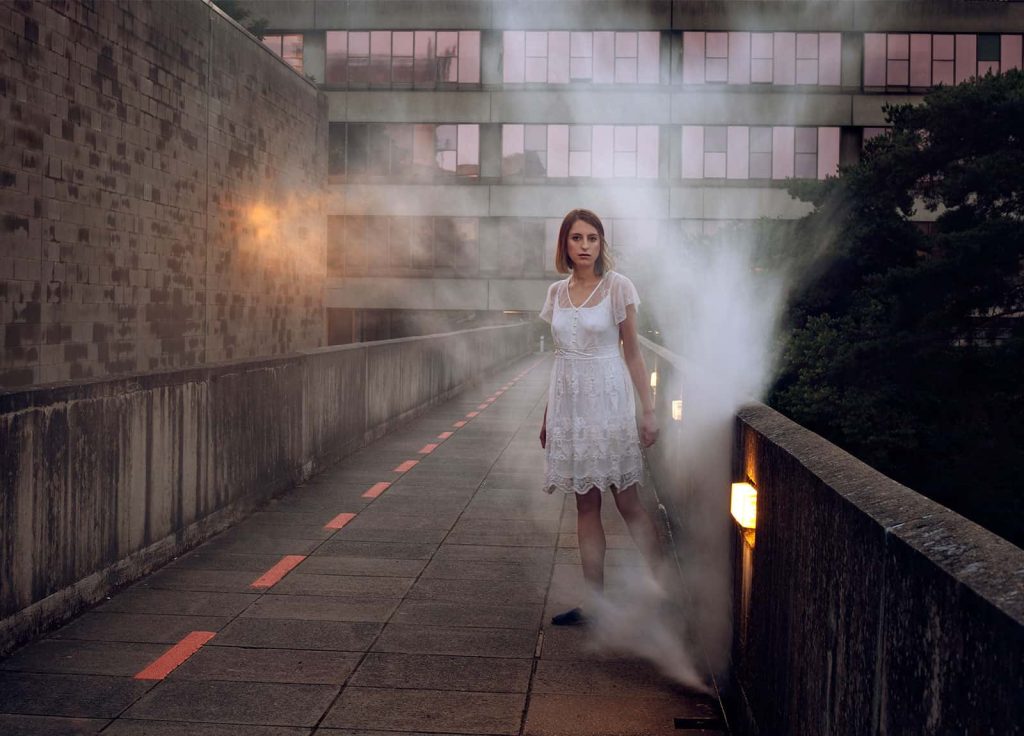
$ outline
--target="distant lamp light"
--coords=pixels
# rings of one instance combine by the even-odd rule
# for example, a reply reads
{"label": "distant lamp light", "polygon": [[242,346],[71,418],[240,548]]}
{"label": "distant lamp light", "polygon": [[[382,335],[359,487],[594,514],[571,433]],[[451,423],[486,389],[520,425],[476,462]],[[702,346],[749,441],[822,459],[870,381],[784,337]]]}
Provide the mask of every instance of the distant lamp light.
{"label": "distant lamp light", "polygon": [[746,530],[754,530],[756,525],[757,490],[749,483],[732,483],[731,500],[731,514],[739,525]]}
{"label": "distant lamp light", "polygon": [[682,421],[682,415],[683,411],[681,399],[677,399],[672,401],[671,406],[671,411],[672,419],[677,422]]}
{"label": "distant lamp light", "polygon": [[650,386],[652,389],[657,387],[657,371],[652,371],[650,377]]}

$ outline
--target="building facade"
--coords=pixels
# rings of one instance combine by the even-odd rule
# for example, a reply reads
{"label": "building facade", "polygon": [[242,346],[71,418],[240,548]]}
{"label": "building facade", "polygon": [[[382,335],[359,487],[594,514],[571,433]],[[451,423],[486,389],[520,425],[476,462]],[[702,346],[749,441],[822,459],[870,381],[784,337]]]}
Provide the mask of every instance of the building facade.
{"label": "building facade", "polygon": [[801,217],[809,207],[787,195],[786,178],[824,178],[858,157],[864,141],[884,130],[884,103],[918,100],[928,88],[1021,66],[1024,3],[965,0],[708,1],[631,0],[461,1],[248,0],[246,6],[271,24],[265,43],[323,89],[330,105],[327,298],[329,343],[398,336],[535,314],[552,279],[556,229],[567,210],[584,205],[604,216],[615,252],[623,259],[642,258],[645,243],[664,243],[738,222]]}

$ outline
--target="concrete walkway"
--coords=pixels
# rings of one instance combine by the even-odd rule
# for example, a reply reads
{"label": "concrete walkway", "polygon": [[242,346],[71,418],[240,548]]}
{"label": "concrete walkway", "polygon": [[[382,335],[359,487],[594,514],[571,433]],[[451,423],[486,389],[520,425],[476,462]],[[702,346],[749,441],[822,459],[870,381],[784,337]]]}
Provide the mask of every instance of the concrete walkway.
{"label": "concrete walkway", "polygon": [[[386,437],[45,638],[0,661],[0,734],[271,735],[503,734],[512,735],[679,734],[674,718],[716,718],[715,701],[674,686],[643,662],[601,656],[588,649],[586,628],[550,627],[549,617],[581,599],[573,499],[540,493],[544,459],[537,440],[548,375],[549,360],[530,357]],[[642,564],[612,504],[606,504],[610,567]]]}

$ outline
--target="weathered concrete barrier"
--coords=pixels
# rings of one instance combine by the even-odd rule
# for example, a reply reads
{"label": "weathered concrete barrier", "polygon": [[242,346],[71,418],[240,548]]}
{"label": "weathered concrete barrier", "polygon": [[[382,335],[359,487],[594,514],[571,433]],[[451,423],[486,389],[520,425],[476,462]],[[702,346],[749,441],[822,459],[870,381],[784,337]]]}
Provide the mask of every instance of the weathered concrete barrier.
{"label": "weathered concrete barrier", "polygon": [[489,371],[534,349],[532,323],[445,334],[319,349],[263,360],[241,361],[190,369],[0,393],[0,655],[234,523],[267,500],[464,388]]}
{"label": "weathered concrete barrier", "polygon": [[[841,449],[762,404],[751,404],[739,410],[734,432],[733,480],[750,482],[757,490],[756,531],[749,533],[732,524],[733,620],[732,670],[726,696],[734,733],[779,736],[830,734],[861,736],[880,734],[1024,734],[1024,551],[959,515],[874,470]],[[662,497],[678,499],[672,515],[687,515],[688,493],[665,493],[669,484],[688,480],[689,472],[671,467],[673,431],[663,432],[664,447],[650,462]],[[646,344],[648,364],[659,367],[659,411],[666,411],[673,396],[661,389],[677,383],[682,363],[661,348]]]}

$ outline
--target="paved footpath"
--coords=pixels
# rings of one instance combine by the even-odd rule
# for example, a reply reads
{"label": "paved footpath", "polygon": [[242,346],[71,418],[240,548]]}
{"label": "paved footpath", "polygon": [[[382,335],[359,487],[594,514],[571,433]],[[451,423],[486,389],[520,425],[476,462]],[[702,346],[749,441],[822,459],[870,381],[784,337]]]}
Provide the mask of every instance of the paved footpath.
{"label": "paved footpath", "polygon": [[[532,355],[375,443],[44,638],[0,662],[0,734],[287,735],[387,736],[425,734],[517,735],[678,734],[674,718],[715,717],[714,701],[670,684],[643,662],[599,656],[587,649],[585,628],[550,627],[549,618],[579,600],[581,582],[572,499],[542,494],[543,455],[537,440],[550,362]],[[606,503],[610,567],[642,564],[612,505]]]}

